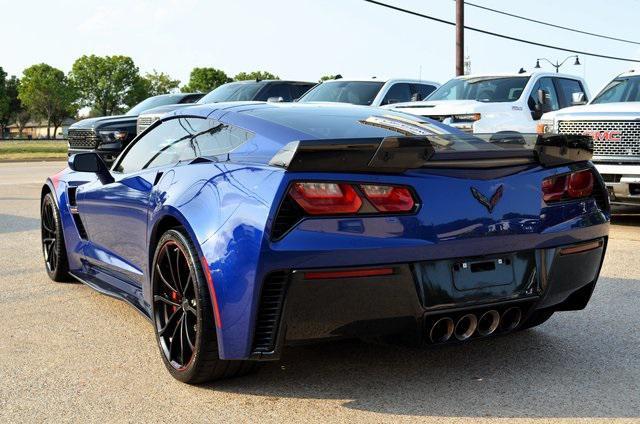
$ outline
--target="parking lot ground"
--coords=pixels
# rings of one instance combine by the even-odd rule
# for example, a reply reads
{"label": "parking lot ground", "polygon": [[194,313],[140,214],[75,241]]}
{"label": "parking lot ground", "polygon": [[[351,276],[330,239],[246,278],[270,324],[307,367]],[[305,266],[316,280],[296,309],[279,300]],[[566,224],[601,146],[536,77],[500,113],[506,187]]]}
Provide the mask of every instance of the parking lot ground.
{"label": "parking lot ground", "polygon": [[44,178],[62,168],[65,163],[0,163],[0,320],[3,330],[0,336],[0,422],[282,422],[468,422],[506,423],[523,422],[640,422],[640,215],[629,215],[613,221],[609,248],[602,275],[589,306],[583,311],[559,313],[541,327],[508,336],[456,346],[427,349],[349,342],[286,349],[283,361],[265,364],[257,374],[204,386],[189,386],[173,380],[163,367],[149,322],[127,305],[76,283],[58,284],[49,281],[44,271],[39,242],[39,191]]}

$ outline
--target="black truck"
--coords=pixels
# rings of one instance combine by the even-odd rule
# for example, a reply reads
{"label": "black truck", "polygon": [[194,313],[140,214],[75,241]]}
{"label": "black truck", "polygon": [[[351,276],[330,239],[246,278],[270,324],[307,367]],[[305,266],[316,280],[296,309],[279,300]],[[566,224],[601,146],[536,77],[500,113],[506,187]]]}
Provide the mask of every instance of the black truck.
{"label": "black truck", "polygon": [[68,133],[68,155],[92,151],[98,153],[107,164],[113,162],[120,152],[136,135],[136,125],[138,115],[150,109],[160,106],[171,104],[189,104],[198,101],[205,93],[177,93],[156,96],[148,98],[132,108],[124,115],[100,117],[84,119],[70,126]]}

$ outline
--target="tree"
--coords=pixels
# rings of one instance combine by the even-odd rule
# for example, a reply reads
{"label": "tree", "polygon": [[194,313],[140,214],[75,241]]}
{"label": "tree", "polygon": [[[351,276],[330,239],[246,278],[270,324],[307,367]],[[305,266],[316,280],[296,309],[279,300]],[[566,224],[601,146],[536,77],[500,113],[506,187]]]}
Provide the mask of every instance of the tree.
{"label": "tree", "polygon": [[153,73],[148,73],[142,78],[147,84],[149,88],[149,95],[153,96],[171,93],[179,87],[180,81],[172,79],[169,75],[161,72],[159,74],[154,68]]}
{"label": "tree", "polygon": [[137,79],[128,95],[127,96],[124,103],[129,106],[133,106],[149,97],[170,93],[179,87],[180,81],[171,79],[170,75],[163,73],[158,73],[155,69],[152,73],[148,73],[144,76]]}
{"label": "tree", "polygon": [[238,73],[234,78],[235,81],[250,80],[277,80],[281,78],[269,72],[265,71],[254,71],[249,73],[243,72]]}
{"label": "tree", "polygon": [[46,64],[42,63],[30,67],[24,70],[24,75],[19,84],[18,89],[18,98],[31,114],[35,117],[46,119],[48,127],[47,130],[47,137],[51,138],[50,127],[54,120],[58,120],[61,115],[69,116],[76,98],[75,91],[61,70],[57,69]]}
{"label": "tree", "polygon": [[88,106],[99,111],[104,116],[111,115],[121,110],[125,105],[132,106],[131,94],[140,78],[138,69],[130,57],[117,55],[101,57],[94,55],[87,56],[85,55],[76,60],[72,67],[70,78],[78,93],[81,106]]}
{"label": "tree", "polygon": [[18,128],[19,134],[19,138],[22,138],[24,129],[31,118],[31,115],[27,109],[21,109],[16,115],[15,121]]}
{"label": "tree", "polygon": [[224,71],[214,68],[206,67],[208,68],[201,68],[195,67],[191,72],[189,82],[188,84],[182,87],[181,92],[200,92],[205,93],[210,91],[225,83],[232,81]]}
{"label": "tree", "polygon": [[9,115],[10,109],[10,100],[7,94],[6,85],[6,73],[0,66],[0,138],[4,137],[5,126],[8,124],[5,121],[4,117]]}
{"label": "tree", "polygon": [[328,81],[326,80],[331,80],[335,79],[337,75],[323,75],[319,80],[319,82]]}

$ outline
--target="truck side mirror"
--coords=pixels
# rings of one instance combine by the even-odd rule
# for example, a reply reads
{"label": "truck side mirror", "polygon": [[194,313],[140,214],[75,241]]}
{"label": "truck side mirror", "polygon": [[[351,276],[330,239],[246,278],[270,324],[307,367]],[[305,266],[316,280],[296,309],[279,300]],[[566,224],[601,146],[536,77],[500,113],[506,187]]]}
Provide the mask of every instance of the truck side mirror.
{"label": "truck side mirror", "polygon": [[114,180],[108,168],[100,156],[93,152],[88,152],[86,153],[78,153],[70,156],[68,160],[68,165],[72,171],[93,173],[97,175],[102,183],[105,184],[112,183]]}
{"label": "truck side mirror", "polygon": [[283,102],[285,102],[284,101],[283,97],[279,96],[277,97],[269,97],[267,100],[268,103],[275,102],[273,103]]}
{"label": "truck side mirror", "polygon": [[583,92],[573,92],[572,95],[572,105],[583,105],[587,103],[585,93]]}
{"label": "truck side mirror", "polygon": [[423,99],[423,95],[422,97],[421,93],[414,93],[411,97],[411,101],[413,102],[418,101],[422,101]]}

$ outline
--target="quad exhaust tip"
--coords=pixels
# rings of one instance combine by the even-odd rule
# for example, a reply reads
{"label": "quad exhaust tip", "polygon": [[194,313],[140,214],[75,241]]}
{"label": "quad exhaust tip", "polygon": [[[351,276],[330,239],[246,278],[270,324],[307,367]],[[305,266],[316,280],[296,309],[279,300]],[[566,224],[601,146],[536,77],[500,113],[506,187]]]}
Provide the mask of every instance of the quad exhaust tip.
{"label": "quad exhaust tip", "polygon": [[521,320],[522,316],[522,310],[518,307],[512,307],[505,310],[502,314],[500,319],[501,329],[504,331],[510,331],[516,328],[519,324]]}
{"label": "quad exhaust tip", "polygon": [[495,310],[490,310],[483,313],[478,320],[477,327],[478,334],[481,336],[487,336],[493,334],[497,330],[500,323],[500,314]]}
{"label": "quad exhaust tip", "polygon": [[432,343],[443,343],[449,340],[453,334],[454,330],[454,323],[452,319],[448,317],[444,317],[437,320],[433,325],[429,333],[429,337]]}
{"label": "quad exhaust tip", "polygon": [[469,339],[473,334],[476,330],[478,322],[476,316],[473,314],[467,314],[459,318],[455,326],[454,335],[457,340],[463,341]]}

